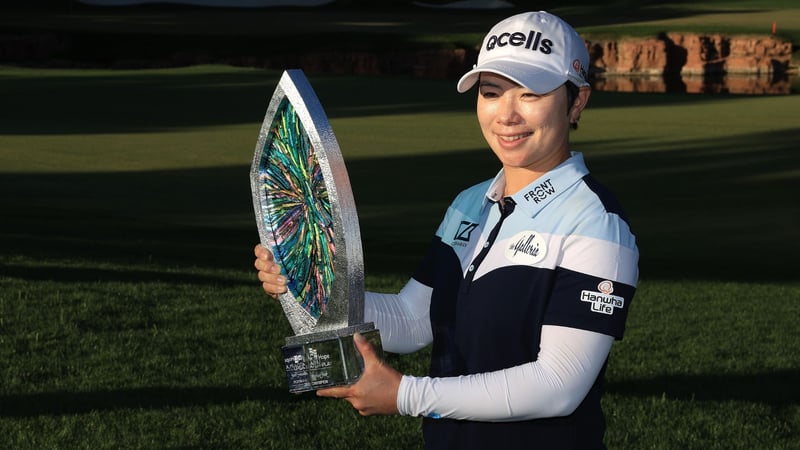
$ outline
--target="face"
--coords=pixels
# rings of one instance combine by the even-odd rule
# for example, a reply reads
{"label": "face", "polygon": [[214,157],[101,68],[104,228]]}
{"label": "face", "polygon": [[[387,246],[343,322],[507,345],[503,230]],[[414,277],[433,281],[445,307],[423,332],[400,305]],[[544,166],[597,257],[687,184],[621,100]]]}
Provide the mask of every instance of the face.
{"label": "face", "polygon": [[[533,179],[558,165],[569,157],[569,140],[570,118],[582,110],[582,106],[576,111],[574,106],[568,115],[567,107],[567,90],[563,85],[551,92],[543,95],[537,94],[504,77],[491,73],[485,72],[480,75],[477,105],[477,117],[485,139],[504,167],[507,179],[515,174]],[[578,106],[583,100],[574,103]],[[588,90],[584,96],[588,99]]]}

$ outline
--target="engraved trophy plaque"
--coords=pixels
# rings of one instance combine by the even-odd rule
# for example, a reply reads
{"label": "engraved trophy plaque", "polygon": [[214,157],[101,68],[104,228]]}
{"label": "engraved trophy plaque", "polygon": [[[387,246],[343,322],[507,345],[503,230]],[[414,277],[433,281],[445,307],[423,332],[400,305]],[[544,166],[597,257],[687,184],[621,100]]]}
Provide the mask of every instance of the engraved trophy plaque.
{"label": "engraved trophy plaque", "polygon": [[301,70],[287,70],[283,74],[270,101],[258,138],[250,174],[252,197],[261,244],[271,250],[288,282],[288,291],[278,298],[295,335],[287,338],[282,350],[290,393],[299,393],[332,386],[355,383],[363,372],[363,361],[353,342],[353,335],[358,331],[380,351],[380,334],[371,323],[363,323],[364,297],[363,259],[357,214],[345,165],[335,137],[317,96]]}

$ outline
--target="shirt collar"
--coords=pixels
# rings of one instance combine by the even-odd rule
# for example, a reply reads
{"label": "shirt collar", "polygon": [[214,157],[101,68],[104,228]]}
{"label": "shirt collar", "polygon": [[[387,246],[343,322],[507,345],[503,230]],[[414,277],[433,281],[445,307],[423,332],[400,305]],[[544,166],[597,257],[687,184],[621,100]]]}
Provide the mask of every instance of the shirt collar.
{"label": "shirt collar", "polygon": [[[572,151],[569,158],[534,181],[518,192],[510,196],[517,203],[517,207],[522,208],[532,215],[562,193],[569,187],[589,173],[584,161],[582,153]],[[488,203],[495,203],[502,199],[506,183],[503,169],[501,169],[490,184],[484,199],[484,206]]]}

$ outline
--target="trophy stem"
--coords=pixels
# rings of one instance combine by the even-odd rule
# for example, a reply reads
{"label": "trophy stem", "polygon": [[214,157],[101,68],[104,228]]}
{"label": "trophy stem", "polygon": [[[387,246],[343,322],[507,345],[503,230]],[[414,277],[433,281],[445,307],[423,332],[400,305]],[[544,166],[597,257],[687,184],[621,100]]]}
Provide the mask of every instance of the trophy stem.
{"label": "trophy stem", "polygon": [[354,383],[359,379],[364,369],[364,362],[353,341],[354,334],[359,333],[367,339],[378,352],[382,354],[379,330],[375,329],[373,323],[365,323],[342,329],[285,338],[287,343],[282,349],[290,393],[300,393],[323,388]]}

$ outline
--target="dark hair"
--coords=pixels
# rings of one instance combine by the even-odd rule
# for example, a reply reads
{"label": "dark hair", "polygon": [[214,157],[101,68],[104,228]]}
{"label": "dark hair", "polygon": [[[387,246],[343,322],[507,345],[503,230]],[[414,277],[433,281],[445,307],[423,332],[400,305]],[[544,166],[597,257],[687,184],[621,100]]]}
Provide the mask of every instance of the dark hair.
{"label": "dark hair", "polygon": [[[569,112],[573,105],[575,100],[578,96],[579,92],[579,87],[570,81],[566,81],[565,84],[567,92],[567,113],[569,116]],[[576,131],[578,125],[577,121],[570,124],[571,128]]]}

